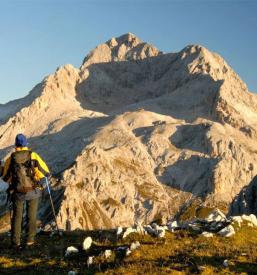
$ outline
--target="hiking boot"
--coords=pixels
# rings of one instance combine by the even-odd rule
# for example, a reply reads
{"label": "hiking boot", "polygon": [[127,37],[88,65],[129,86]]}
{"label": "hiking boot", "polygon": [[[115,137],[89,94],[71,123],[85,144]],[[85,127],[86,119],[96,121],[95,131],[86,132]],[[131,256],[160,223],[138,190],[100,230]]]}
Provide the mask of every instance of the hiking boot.
{"label": "hiking boot", "polygon": [[35,242],[34,241],[30,241],[28,242],[24,245],[24,249],[27,250],[33,249],[35,246]]}

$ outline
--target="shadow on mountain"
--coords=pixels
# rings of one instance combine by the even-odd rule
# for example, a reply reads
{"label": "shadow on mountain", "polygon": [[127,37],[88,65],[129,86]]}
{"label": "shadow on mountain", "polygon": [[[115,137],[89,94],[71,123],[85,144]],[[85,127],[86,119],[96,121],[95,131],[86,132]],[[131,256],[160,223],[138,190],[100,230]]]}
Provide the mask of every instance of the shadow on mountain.
{"label": "shadow on mountain", "polygon": [[134,135],[137,137],[143,137],[142,141],[143,143],[147,143],[148,139],[151,135],[152,131],[153,132],[155,128],[154,126],[149,126],[147,127],[140,127],[133,130]]}
{"label": "shadow on mountain", "polygon": [[247,186],[243,187],[239,194],[235,196],[230,206],[229,215],[240,215],[244,214],[248,215],[252,214],[257,215],[257,174]]}
{"label": "shadow on mountain", "polygon": [[211,125],[207,124],[198,124],[196,125],[185,125],[177,126],[177,130],[170,138],[171,143],[175,146],[180,149],[185,149],[194,151],[205,154],[208,154],[208,150],[207,143],[206,134],[209,130]]}
{"label": "shadow on mountain", "polygon": [[[100,117],[98,118],[82,118],[67,125],[63,129],[56,133],[46,134],[40,136],[29,138],[29,144],[33,151],[36,151],[46,162],[49,166],[51,172],[54,177],[53,182],[61,178],[63,172],[74,164],[77,157],[91,141],[91,136],[97,133],[98,130],[109,122],[113,118],[109,117]],[[44,217],[44,222],[50,221],[53,217],[50,203],[48,195],[46,193],[46,201],[43,200],[42,207],[39,213],[39,217]],[[53,200],[54,198],[57,213],[63,199],[64,187],[59,187],[57,183],[57,187],[52,190]],[[0,150],[0,155],[3,156],[10,147]]]}
{"label": "shadow on mountain", "polygon": [[[194,196],[203,198],[207,195],[213,191],[213,186],[211,186],[211,181],[212,171],[219,160],[212,158],[208,158],[196,155],[192,155],[189,159],[183,159],[183,157],[170,166],[165,167],[160,176],[157,176],[157,178],[160,182],[178,190],[192,193]],[[159,174],[157,170],[157,174]]]}
{"label": "shadow on mountain", "polygon": [[149,111],[171,116],[178,119],[182,119],[188,121],[192,121],[199,117],[212,118],[217,96],[223,81],[214,81],[209,74],[190,74],[188,66],[194,59],[198,57],[199,52],[193,53],[189,55],[182,61],[182,55],[187,50],[183,50],[176,54],[167,54],[136,61],[125,61],[93,64],[88,67],[88,77],[76,86],[77,98],[83,108],[105,113],[110,114],[120,114],[126,111],[133,111],[142,108]]}
{"label": "shadow on mountain", "polygon": [[[210,184],[213,170],[218,162],[218,159],[196,155],[196,154],[188,158],[182,151],[181,153],[180,159],[173,164],[165,167],[160,165],[155,170],[156,178],[162,183],[178,190],[191,193],[196,196],[204,197],[213,191],[213,188]],[[201,123],[203,124],[177,126],[177,130],[169,139],[171,144],[177,148],[181,149],[190,150],[203,154],[208,154],[208,149],[206,135],[209,129],[209,124]],[[140,137],[142,142],[146,145],[151,137],[154,130],[156,129],[155,126],[149,126],[147,127],[142,127],[132,130],[136,137]],[[162,157],[165,162],[166,154]]]}
{"label": "shadow on mountain", "polygon": [[[110,117],[99,117],[95,118],[82,118],[76,121],[72,122],[64,127],[58,132],[54,133],[45,133],[39,136],[33,137],[28,140],[30,148],[40,154],[42,157],[50,167],[53,174],[55,174],[66,169],[74,162],[76,158],[82,151],[91,141],[91,137],[96,134],[99,129],[110,122],[114,118]],[[0,156],[4,157],[7,151],[11,147],[0,149]]]}

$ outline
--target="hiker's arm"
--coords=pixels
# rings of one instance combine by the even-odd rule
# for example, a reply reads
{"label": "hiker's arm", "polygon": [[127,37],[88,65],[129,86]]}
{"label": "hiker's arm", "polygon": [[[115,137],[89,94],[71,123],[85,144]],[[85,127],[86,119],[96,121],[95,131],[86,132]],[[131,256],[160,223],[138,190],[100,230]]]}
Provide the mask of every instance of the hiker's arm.
{"label": "hiker's arm", "polygon": [[35,176],[36,180],[40,181],[42,178],[47,177],[51,174],[50,173],[48,166],[46,164],[38,154],[34,152],[32,152],[31,157],[32,160],[35,161]]}
{"label": "hiker's arm", "polygon": [[11,179],[11,168],[10,170],[11,157],[9,157],[5,162],[2,174],[2,179],[6,182],[10,183]]}

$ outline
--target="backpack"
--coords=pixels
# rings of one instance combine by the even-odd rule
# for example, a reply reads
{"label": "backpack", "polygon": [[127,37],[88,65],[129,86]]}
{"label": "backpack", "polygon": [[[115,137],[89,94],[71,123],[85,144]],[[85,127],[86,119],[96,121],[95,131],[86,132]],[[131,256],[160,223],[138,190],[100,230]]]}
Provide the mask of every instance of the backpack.
{"label": "backpack", "polygon": [[23,150],[25,151],[20,151],[14,152],[11,156],[11,164],[10,164],[12,180],[12,188],[16,191],[20,193],[26,193],[31,191],[35,189],[36,187],[36,183],[34,179],[34,167],[32,159],[31,161],[31,156],[32,152],[28,150]]}

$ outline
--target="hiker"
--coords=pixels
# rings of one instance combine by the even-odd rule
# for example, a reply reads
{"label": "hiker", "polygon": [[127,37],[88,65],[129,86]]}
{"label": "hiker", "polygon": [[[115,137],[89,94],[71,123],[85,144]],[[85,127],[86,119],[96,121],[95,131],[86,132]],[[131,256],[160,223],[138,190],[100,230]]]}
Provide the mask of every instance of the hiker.
{"label": "hiker", "polygon": [[15,139],[15,145],[16,149],[6,161],[3,170],[2,179],[10,184],[7,192],[13,205],[13,214],[11,222],[11,243],[14,248],[21,248],[21,234],[23,211],[24,203],[27,210],[26,221],[26,246],[29,247],[33,246],[35,241],[37,213],[38,206],[42,191],[41,192],[43,182],[45,177],[49,176],[49,169],[45,163],[38,154],[32,151],[28,147],[28,142],[26,137],[22,134],[18,134]]}

